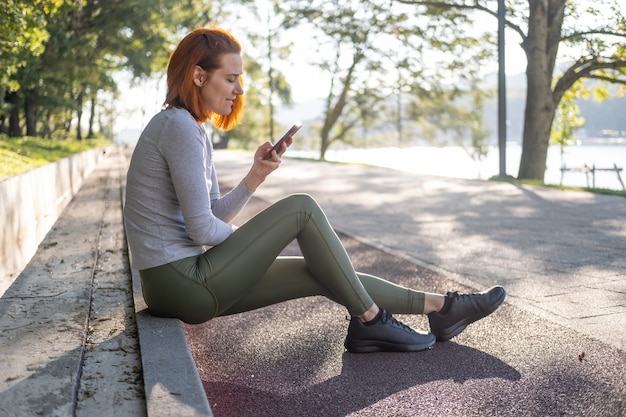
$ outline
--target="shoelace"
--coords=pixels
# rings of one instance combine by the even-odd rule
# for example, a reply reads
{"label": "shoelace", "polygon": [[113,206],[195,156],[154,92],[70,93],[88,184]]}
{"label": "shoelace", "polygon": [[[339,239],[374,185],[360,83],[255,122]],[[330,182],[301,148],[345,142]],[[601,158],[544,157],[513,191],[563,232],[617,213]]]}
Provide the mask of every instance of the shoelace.
{"label": "shoelace", "polygon": [[454,299],[461,300],[465,298],[471,298],[472,295],[476,295],[474,294],[470,294],[460,293],[457,291],[452,291],[454,292],[449,292],[448,291],[447,296]]}
{"label": "shoelace", "polygon": [[392,326],[407,330],[411,332],[415,332],[413,329],[401,322],[394,318],[388,311],[384,310],[381,320],[383,322],[390,322]]}

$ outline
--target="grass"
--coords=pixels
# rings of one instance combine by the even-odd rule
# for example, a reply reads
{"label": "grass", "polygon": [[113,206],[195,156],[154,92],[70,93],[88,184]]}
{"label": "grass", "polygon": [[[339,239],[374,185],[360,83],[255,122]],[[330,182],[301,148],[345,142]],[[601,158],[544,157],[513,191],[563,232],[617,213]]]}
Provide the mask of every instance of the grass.
{"label": "grass", "polygon": [[12,138],[4,136],[0,136],[0,180],[5,178],[23,173],[30,170],[50,163],[69,156],[94,148],[110,145],[111,142],[102,138],[79,140],[69,139],[47,139],[31,137]]}
{"label": "grass", "polygon": [[626,197],[626,191],[610,189],[600,188],[594,188],[565,186],[556,184],[544,184],[542,181],[534,180],[502,179],[491,179],[497,181],[503,181],[518,184],[531,185],[536,186],[540,186],[565,190],[581,191],[594,193],[599,194],[618,196]]}

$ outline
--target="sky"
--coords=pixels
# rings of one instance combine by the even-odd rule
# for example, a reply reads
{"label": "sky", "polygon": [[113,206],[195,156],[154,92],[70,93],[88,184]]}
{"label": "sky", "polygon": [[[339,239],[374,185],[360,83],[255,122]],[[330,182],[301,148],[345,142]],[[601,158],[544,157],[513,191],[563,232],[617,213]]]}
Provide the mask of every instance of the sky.
{"label": "sky", "polygon": [[[116,116],[115,131],[119,132],[124,130],[141,131],[152,116],[160,110],[165,96],[165,78],[154,79],[142,82],[137,85],[132,85],[128,76],[123,74],[119,74],[121,96],[116,102]],[[328,81],[312,63],[311,51],[316,50],[312,37],[298,30],[298,39],[293,39],[295,45],[289,62],[280,64],[279,70],[284,73],[292,88],[292,98],[295,104],[323,97],[327,89],[319,87],[328,85]],[[526,63],[526,58],[519,44],[520,40],[518,34],[508,30],[505,34],[506,49],[505,54],[505,65],[507,74],[518,74],[525,71]],[[497,20],[489,16],[481,26],[490,25],[497,32]],[[492,66],[484,68],[487,73],[493,73],[498,71],[497,60],[494,60]]]}

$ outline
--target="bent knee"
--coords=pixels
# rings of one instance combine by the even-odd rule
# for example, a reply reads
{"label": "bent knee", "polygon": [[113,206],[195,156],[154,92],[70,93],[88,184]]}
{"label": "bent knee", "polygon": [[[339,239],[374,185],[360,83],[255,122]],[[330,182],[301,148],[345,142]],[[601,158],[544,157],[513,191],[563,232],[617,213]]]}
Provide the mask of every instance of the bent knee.
{"label": "bent knee", "polygon": [[291,204],[297,205],[299,207],[306,209],[314,208],[318,208],[320,206],[317,202],[310,194],[304,193],[293,193],[284,199]]}

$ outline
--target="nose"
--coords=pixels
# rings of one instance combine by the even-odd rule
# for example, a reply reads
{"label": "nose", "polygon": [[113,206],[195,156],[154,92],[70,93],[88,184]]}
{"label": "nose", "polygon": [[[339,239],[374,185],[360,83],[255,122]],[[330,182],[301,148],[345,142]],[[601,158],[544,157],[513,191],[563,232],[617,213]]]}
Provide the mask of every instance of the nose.
{"label": "nose", "polygon": [[234,94],[238,95],[242,95],[244,94],[243,85],[243,81],[241,77],[240,77],[235,84]]}

